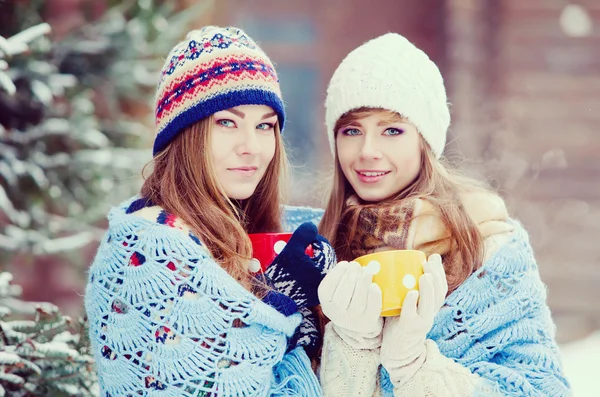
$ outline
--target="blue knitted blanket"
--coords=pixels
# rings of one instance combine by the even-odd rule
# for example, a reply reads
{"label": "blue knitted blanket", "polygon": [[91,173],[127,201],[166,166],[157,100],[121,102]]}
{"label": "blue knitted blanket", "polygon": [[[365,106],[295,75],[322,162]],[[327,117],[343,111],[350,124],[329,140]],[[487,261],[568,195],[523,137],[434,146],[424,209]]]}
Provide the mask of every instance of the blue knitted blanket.
{"label": "blue knitted blanket", "polygon": [[[487,383],[495,386],[504,396],[525,397],[563,397],[569,395],[569,385],[564,376],[557,346],[555,342],[555,328],[546,300],[546,288],[540,279],[538,269],[526,231],[514,220],[515,228],[511,239],[486,261],[483,266],[479,269],[448,297],[436,318],[428,338],[436,342],[442,354],[454,360],[482,377]],[[382,389],[384,396],[393,396],[393,388],[386,371],[382,368]]]}
{"label": "blue knitted blanket", "polygon": [[[300,347],[286,353],[287,340],[302,320],[298,312],[287,315],[264,303],[246,290],[216,263],[198,239],[166,223],[156,222],[126,213],[134,198],[111,210],[109,217],[109,228],[90,269],[85,296],[85,305],[89,320],[89,333],[99,376],[101,396],[205,397],[244,396],[321,396],[321,391],[304,350]],[[314,220],[320,213],[308,209],[297,211],[291,208],[285,224],[291,229],[306,220]]]}

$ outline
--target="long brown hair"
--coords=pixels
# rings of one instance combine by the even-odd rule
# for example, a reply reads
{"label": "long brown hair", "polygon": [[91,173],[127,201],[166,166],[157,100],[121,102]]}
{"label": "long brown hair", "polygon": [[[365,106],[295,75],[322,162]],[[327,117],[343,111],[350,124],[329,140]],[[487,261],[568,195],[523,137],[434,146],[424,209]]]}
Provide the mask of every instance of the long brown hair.
{"label": "long brown hair", "polygon": [[[441,160],[436,159],[426,142],[422,138],[421,151],[421,165],[419,174],[411,184],[394,196],[383,201],[388,202],[406,199],[426,199],[439,209],[442,221],[451,235],[453,249],[445,255],[444,263],[459,263],[452,268],[446,268],[450,294],[482,264],[484,253],[484,241],[476,225],[465,210],[459,197],[459,193],[476,190],[487,190],[482,183],[461,174]],[[355,193],[341,169],[336,148],[334,176],[332,188],[323,218],[319,226],[320,231],[331,243],[335,249],[339,260],[353,260],[352,255],[349,251],[349,242],[354,238],[354,228],[350,226],[358,221],[359,211],[349,212],[346,202],[350,195]],[[381,109],[363,107],[349,112],[341,116],[335,125],[334,134],[340,129],[374,113],[389,122],[407,121],[400,114]],[[459,254],[461,261],[452,261]],[[414,247],[419,250],[427,247]],[[343,222],[347,227],[340,227]],[[381,203],[369,204],[376,205]]]}
{"label": "long brown hair", "polygon": [[251,197],[240,202],[230,200],[221,188],[216,178],[211,159],[210,144],[210,129],[213,124],[213,117],[211,116],[181,131],[166,148],[154,158],[152,173],[146,178],[141,190],[141,195],[167,211],[179,217],[203,243],[226,271],[246,288],[258,294],[265,292],[256,290],[255,280],[247,270],[247,262],[253,255],[248,233],[281,231],[281,208],[283,187],[287,178],[287,161],[278,125],[275,125],[276,147],[274,156],[257,188]]}

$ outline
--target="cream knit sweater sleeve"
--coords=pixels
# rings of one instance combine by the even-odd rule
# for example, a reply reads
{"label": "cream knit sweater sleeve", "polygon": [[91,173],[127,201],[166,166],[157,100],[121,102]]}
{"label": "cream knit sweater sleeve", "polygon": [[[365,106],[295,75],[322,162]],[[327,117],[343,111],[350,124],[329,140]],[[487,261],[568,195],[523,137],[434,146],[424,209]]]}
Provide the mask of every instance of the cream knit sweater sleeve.
{"label": "cream knit sweater sleeve", "polygon": [[324,397],[338,397],[361,396],[368,397],[379,396],[379,386],[377,382],[380,362],[379,347],[363,349],[354,348],[343,340],[330,321],[325,328],[320,371],[320,379]]}
{"label": "cream knit sweater sleeve", "polygon": [[[380,348],[370,349],[357,349],[346,343],[329,323],[326,327],[320,371],[320,376],[324,397],[341,397],[356,396],[377,397],[381,396],[379,382]],[[404,383],[394,389],[394,396],[433,397],[501,397],[495,386],[488,383],[478,375],[472,373],[466,368],[441,354],[435,342],[426,340],[426,358],[423,364],[416,372],[408,366],[401,369],[414,374]]]}
{"label": "cream knit sweater sleeve", "polygon": [[403,369],[415,373],[404,383],[394,389],[394,396],[433,397],[501,397],[500,393],[496,391],[496,386],[489,383],[478,375],[473,373],[467,368],[440,353],[436,343],[431,340],[426,340],[426,357],[424,363],[416,372],[410,370],[409,365]]}

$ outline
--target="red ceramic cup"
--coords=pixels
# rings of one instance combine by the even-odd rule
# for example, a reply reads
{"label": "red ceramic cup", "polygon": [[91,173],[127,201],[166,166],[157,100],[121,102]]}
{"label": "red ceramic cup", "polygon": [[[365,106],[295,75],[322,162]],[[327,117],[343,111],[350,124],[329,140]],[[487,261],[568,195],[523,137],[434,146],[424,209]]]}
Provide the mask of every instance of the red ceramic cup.
{"label": "red ceramic cup", "polygon": [[[251,241],[253,252],[253,258],[258,260],[263,271],[265,271],[276,256],[280,253],[292,236],[292,233],[255,233],[249,235]],[[313,257],[313,250],[312,245],[309,245],[305,252],[309,256]]]}

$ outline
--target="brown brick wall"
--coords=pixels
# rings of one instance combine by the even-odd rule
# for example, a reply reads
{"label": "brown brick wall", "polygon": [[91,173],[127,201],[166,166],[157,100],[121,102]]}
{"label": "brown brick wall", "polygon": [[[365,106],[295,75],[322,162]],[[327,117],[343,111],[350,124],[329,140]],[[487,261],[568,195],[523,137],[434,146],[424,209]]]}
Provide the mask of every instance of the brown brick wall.
{"label": "brown brick wall", "polygon": [[[516,216],[522,220],[530,232],[539,263],[542,276],[549,288],[549,301],[558,325],[558,338],[562,341],[581,336],[600,325],[600,267],[600,136],[597,129],[600,122],[600,2],[592,0],[576,2],[589,10],[595,24],[592,36],[581,38],[569,37],[562,32],[559,22],[560,13],[567,2],[556,0],[507,0],[499,2],[451,0],[449,4],[453,20],[468,23],[450,31],[450,47],[456,47],[465,42],[476,42],[473,51],[488,55],[489,59],[469,63],[463,59],[453,58],[452,73],[454,83],[451,97],[460,99],[455,103],[455,146],[485,160],[483,170],[495,178]],[[497,26],[493,31],[476,39],[467,36],[464,30],[485,31],[490,24]],[[477,87],[480,78],[495,82],[490,86],[473,90],[459,86],[466,81]],[[461,112],[470,113],[464,106],[472,106],[481,111],[477,116],[461,119]],[[468,133],[456,132],[456,125],[463,126]],[[479,104],[477,99],[484,99],[488,106]]]}

